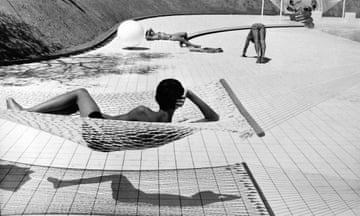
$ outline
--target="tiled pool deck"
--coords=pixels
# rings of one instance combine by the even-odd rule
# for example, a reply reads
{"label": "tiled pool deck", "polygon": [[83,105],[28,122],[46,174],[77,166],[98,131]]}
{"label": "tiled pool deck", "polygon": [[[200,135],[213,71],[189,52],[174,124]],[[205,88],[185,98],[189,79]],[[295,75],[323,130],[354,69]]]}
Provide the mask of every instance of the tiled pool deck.
{"label": "tiled pool deck", "polygon": [[[318,29],[296,28],[267,29],[267,45],[266,56],[272,59],[266,64],[256,64],[254,58],[242,58],[241,54],[247,31],[237,31],[213,34],[195,38],[192,42],[211,47],[221,47],[225,52],[212,54],[191,52],[174,42],[164,41],[143,42],[140,46],[148,49],[127,51],[116,46],[116,40],[102,48],[75,57],[28,65],[4,67],[0,70],[31,71],[42,70],[42,78],[11,79],[3,80],[2,84],[18,83],[18,86],[10,86],[1,88],[39,90],[37,91],[67,90],[85,86],[91,92],[134,92],[154,89],[160,80],[171,77],[179,79],[188,87],[224,78],[231,86],[243,105],[265,131],[266,135],[261,138],[257,137],[241,138],[236,133],[203,131],[161,147],[144,150],[106,153],[96,152],[56,136],[0,119],[0,159],[4,161],[17,162],[38,171],[30,174],[30,179],[17,180],[19,184],[24,184],[14,193],[6,176],[11,174],[11,170],[3,168],[0,177],[0,202],[2,214],[41,213],[98,213],[102,207],[105,215],[109,213],[151,215],[165,214],[172,215],[245,215],[254,213],[248,209],[239,212],[230,210],[241,198],[229,200],[223,199],[208,203],[205,195],[196,198],[197,206],[181,204],[162,205],[161,195],[177,195],[177,200],[204,191],[244,196],[238,190],[232,193],[224,182],[226,178],[216,167],[231,166],[245,161],[275,215],[360,215],[360,43],[325,33]],[[166,32],[195,32],[215,28],[248,25],[258,21],[267,24],[287,24],[286,18],[230,15],[176,16],[155,18],[141,21],[144,27]],[[66,190],[72,196],[72,201],[64,198],[66,193],[58,189],[57,197],[53,192],[37,192],[38,188],[54,189],[49,177],[55,176],[64,180],[82,179],[99,176],[126,175],[128,181],[137,188],[135,196],[126,197],[135,202],[113,201],[113,182],[96,180],[89,193],[88,183],[75,185]],[[158,193],[158,200],[154,205],[159,209],[150,211],[141,207],[141,195]],[[46,209],[34,211],[37,202],[49,202]],[[251,44],[247,55],[256,55]],[[63,70],[74,76],[64,78]],[[171,182],[162,189],[162,182]],[[157,175],[150,175],[151,171],[157,171]],[[76,210],[76,206],[80,206],[84,210]],[[132,213],[125,211],[136,208]]]}

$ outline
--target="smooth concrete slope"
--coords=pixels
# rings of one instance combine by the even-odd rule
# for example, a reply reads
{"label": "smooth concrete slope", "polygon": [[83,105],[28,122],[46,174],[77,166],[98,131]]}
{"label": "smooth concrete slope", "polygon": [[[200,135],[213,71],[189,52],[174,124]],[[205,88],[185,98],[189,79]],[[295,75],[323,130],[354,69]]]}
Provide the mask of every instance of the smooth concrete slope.
{"label": "smooth concrete slope", "polygon": [[[49,45],[49,52],[42,55],[57,57],[57,54],[69,54],[76,51],[83,51],[104,41],[116,32],[117,24],[124,20],[132,18],[147,17],[176,14],[260,14],[261,0],[247,1],[249,0],[144,0],[51,0],[0,0],[0,16],[4,14],[11,17],[19,23],[24,23],[32,27],[34,36],[45,44]],[[33,55],[18,56],[21,61],[6,61],[10,59],[4,58],[0,60],[0,65],[4,65],[14,63],[20,63],[35,60]],[[278,14],[278,8],[268,0],[266,0],[264,10],[266,14]],[[9,39],[10,43],[14,41],[20,42],[16,36],[12,36],[16,38]],[[1,53],[6,51],[0,49]]]}
{"label": "smooth concrete slope", "polygon": [[[359,18],[360,18],[360,1],[358,0],[346,0],[345,5],[345,11],[347,12],[351,12],[356,13],[356,17]],[[328,17],[342,17],[343,15],[343,1],[339,1],[336,5],[329,10],[324,13],[323,16]]]}

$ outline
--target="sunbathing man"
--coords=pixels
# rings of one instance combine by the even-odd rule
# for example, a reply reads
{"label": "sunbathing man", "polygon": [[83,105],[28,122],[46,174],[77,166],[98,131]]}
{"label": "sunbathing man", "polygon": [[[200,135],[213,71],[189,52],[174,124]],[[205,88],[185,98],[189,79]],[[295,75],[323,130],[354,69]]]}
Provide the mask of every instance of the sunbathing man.
{"label": "sunbathing man", "polygon": [[253,42],[254,44],[257,55],[257,62],[255,63],[264,63],[265,61],[264,56],[265,58],[266,43],[265,45],[266,30],[264,25],[260,23],[256,23],[251,26],[251,29],[247,36],[242,56],[245,57],[246,57],[247,48],[248,48],[250,42]]}
{"label": "sunbathing man", "polygon": [[287,10],[291,12],[295,12],[293,13],[297,12],[298,9],[295,5],[294,1],[292,0],[290,0],[289,3],[288,7],[287,5]]}
{"label": "sunbathing man", "polygon": [[101,112],[99,107],[86,89],[81,88],[55,97],[44,102],[29,108],[24,108],[20,105],[12,98],[7,98],[7,105],[8,109],[21,110],[32,112],[69,115],[79,111],[81,117],[100,118],[107,119],[131,121],[160,122],[171,122],[175,110],[183,105],[186,97],[193,102],[200,110],[204,116],[204,120],[209,121],[216,121],[220,118],[215,111],[193,92],[190,90],[185,91],[182,85],[178,80],[172,79],[164,79],[157,86],[155,99],[159,106],[159,111],[154,111],[147,107],[143,106],[139,106],[124,114],[113,116]]}
{"label": "sunbathing man", "polygon": [[145,36],[146,40],[164,40],[179,41],[180,48],[181,47],[190,47],[199,48],[202,46],[194,44],[190,42],[189,42],[187,33],[185,32],[180,32],[172,34],[170,34],[162,32],[156,32],[152,29],[151,28],[146,31]]}
{"label": "sunbathing man", "polygon": [[311,8],[313,11],[316,10],[318,5],[317,0],[312,0],[310,4]]}

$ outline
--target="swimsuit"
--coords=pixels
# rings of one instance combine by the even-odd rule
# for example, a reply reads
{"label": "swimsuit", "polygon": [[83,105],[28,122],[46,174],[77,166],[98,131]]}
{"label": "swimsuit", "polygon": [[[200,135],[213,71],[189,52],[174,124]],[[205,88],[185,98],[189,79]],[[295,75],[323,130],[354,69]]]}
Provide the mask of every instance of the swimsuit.
{"label": "swimsuit", "polygon": [[159,32],[158,34],[160,39],[165,40],[171,40],[172,38],[173,37],[169,34],[163,33],[164,32]]}
{"label": "swimsuit", "polygon": [[259,30],[265,28],[265,25],[261,23],[256,23],[252,25],[251,28],[253,30]]}
{"label": "swimsuit", "polygon": [[96,111],[93,112],[88,115],[89,119],[90,118],[105,119],[100,112]]}

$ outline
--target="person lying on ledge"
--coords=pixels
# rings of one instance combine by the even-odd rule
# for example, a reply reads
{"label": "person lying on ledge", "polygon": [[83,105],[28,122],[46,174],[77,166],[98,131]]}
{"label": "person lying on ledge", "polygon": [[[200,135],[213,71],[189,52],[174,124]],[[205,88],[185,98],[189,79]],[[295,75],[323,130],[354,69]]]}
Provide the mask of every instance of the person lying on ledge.
{"label": "person lying on ledge", "polygon": [[294,13],[298,11],[298,9],[295,5],[294,1],[292,0],[290,0],[289,3],[289,4],[286,9],[291,12],[295,12]]}
{"label": "person lying on ledge", "polygon": [[310,4],[310,6],[313,11],[316,10],[318,5],[317,0],[312,0]]}
{"label": "person lying on ledge", "polygon": [[190,47],[199,48],[202,46],[191,43],[188,39],[188,34],[185,32],[180,32],[172,34],[170,34],[162,32],[156,32],[151,28],[146,31],[145,36],[146,40],[152,41],[153,40],[162,40],[179,41],[180,48],[181,47]]}
{"label": "person lying on ledge", "polygon": [[255,50],[257,54],[257,62],[255,63],[265,63],[265,57],[266,45],[265,41],[266,33],[265,25],[261,23],[256,23],[252,25],[250,31],[247,36],[245,44],[243,49],[243,53],[242,56],[245,57],[246,57],[247,48],[248,48],[250,42],[254,43]]}
{"label": "person lying on ledge", "polygon": [[183,105],[186,98],[188,99],[198,107],[204,116],[204,121],[215,121],[219,120],[219,116],[212,108],[193,92],[190,90],[185,90],[180,82],[175,79],[164,79],[157,85],[155,99],[159,106],[159,111],[154,111],[147,107],[143,106],[138,106],[127,113],[114,116],[102,113],[99,107],[86,89],[82,88],[68,92],[64,94],[55,97],[44,102],[29,108],[24,108],[12,98],[7,98],[7,108],[13,110],[20,110],[43,113],[69,115],[79,111],[81,117],[97,118],[106,119],[132,121],[159,122],[171,122],[175,110]]}

